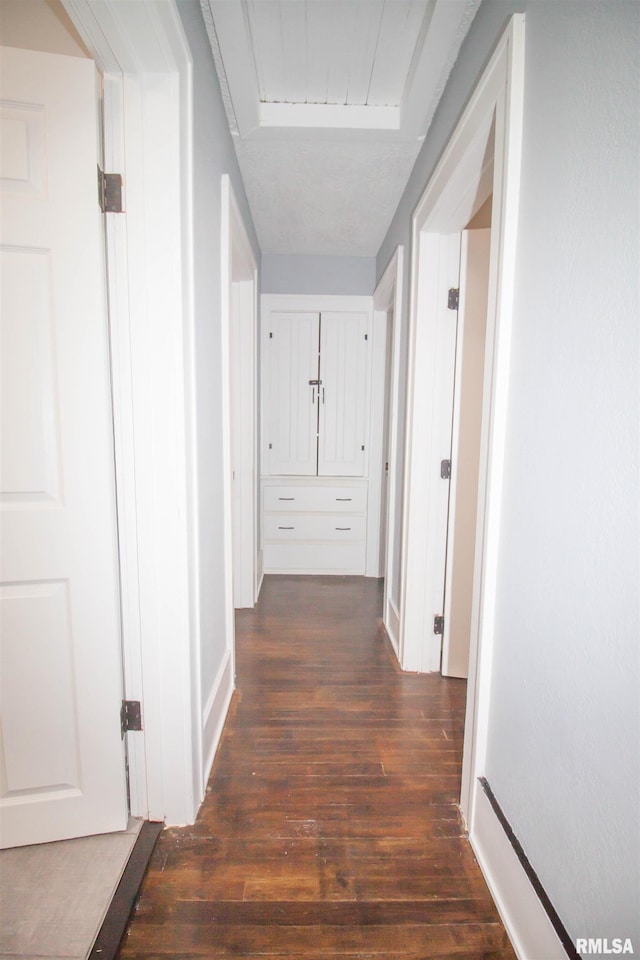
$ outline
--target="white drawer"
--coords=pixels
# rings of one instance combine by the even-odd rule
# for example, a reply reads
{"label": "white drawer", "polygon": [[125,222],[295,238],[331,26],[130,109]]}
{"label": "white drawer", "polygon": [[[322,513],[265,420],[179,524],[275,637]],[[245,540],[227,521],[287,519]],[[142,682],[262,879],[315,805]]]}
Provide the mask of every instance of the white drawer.
{"label": "white drawer", "polygon": [[361,575],[365,574],[366,551],[364,542],[336,543],[322,543],[318,544],[273,542],[264,544],[264,572],[277,574],[286,573],[343,575]]}
{"label": "white drawer", "polygon": [[353,541],[364,540],[366,535],[366,520],[364,516],[339,515],[322,515],[264,514],[264,540],[297,541]]}
{"label": "white drawer", "polygon": [[282,511],[290,513],[294,511],[315,512],[334,512],[364,513],[366,509],[366,497],[367,491],[365,486],[344,487],[338,486],[315,486],[278,485],[278,486],[264,486],[264,511]]}

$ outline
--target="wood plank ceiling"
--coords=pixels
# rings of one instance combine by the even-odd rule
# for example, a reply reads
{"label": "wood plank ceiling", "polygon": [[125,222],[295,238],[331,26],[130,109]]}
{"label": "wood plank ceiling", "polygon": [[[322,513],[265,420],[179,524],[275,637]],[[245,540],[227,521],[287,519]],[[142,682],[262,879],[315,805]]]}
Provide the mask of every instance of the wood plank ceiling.
{"label": "wood plank ceiling", "polygon": [[433,8],[433,0],[375,0],[338,3],[333,0],[298,0],[248,0],[247,13],[261,102],[313,103],[317,104],[399,106],[422,28]]}
{"label": "wood plank ceiling", "polygon": [[358,256],[376,255],[412,169],[452,67],[481,0],[200,0],[245,188],[263,253]]}

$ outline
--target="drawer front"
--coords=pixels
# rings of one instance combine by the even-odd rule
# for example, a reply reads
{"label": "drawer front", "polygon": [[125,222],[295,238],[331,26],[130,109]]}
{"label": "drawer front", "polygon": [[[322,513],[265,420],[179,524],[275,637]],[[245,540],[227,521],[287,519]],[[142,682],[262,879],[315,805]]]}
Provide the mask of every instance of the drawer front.
{"label": "drawer front", "polygon": [[338,543],[322,543],[318,544],[271,542],[264,545],[264,573],[287,573],[343,575],[361,575],[365,574],[366,551],[364,542]]}
{"label": "drawer front", "polygon": [[297,515],[279,514],[279,515],[264,515],[264,540],[299,541],[355,541],[364,540],[366,535],[366,521],[364,516],[339,515]]}
{"label": "drawer front", "polygon": [[265,511],[281,511],[289,513],[294,511],[315,512],[333,512],[364,513],[366,509],[366,499],[367,491],[365,486],[351,487],[336,487],[279,485],[277,486],[264,486],[263,499]]}

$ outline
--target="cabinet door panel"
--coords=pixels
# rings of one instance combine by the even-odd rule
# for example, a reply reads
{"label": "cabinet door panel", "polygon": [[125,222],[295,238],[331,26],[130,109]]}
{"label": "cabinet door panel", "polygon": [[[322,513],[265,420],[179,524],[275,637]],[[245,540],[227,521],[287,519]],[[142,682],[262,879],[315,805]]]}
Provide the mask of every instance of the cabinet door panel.
{"label": "cabinet door panel", "polygon": [[368,346],[365,336],[369,325],[366,312],[323,312],[321,317],[320,374],[322,385],[319,419],[318,476],[363,476],[365,460],[364,450],[366,422],[367,352]]}
{"label": "cabinet door panel", "polygon": [[274,475],[315,475],[317,466],[317,433],[318,387],[311,387],[309,380],[318,380],[319,313],[290,313],[271,313],[269,325],[268,356],[268,405],[266,426],[269,461],[269,474]]}

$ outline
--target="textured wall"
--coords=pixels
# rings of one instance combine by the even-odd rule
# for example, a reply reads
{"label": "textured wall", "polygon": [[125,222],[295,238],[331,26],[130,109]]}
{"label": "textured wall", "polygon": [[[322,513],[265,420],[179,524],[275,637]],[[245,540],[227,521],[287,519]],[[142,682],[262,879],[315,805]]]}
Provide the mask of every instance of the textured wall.
{"label": "textured wall", "polygon": [[487,777],[572,936],[631,937],[640,953],[640,806],[638,550],[638,356],[638,210],[640,6],[636,3],[535,3],[527,8],[526,105],[505,493]]}
{"label": "textured wall", "polygon": [[210,48],[198,0],[180,0],[178,7],[193,58],[194,118],[194,232],[196,398],[197,422],[196,427],[200,564],[201,675],[202,695],[205,703],[216,676],[225,648],[224,628],[220,613],[224,606],[224,559],[222,550],[223,520],[222,500],[223,482],[221,457],[222,433],[220,382],[221,360],[220,323],[221,279],[220,275],[221,193],[221,175],[228,172],[259,264],[260,253],[238,168]]}
{"label": "textured wall", "polygon": [[270,255],[264,254],[262,260],[262,292],[270,294],[285,294],[372,295],[375,285],[376,259],[371,257],[310,256]]}
{"label": "textured wall", "polygon": [[472,26],[396,216],[378,256],[379,276],[397,242],[408,243],[411,213],[508,14],[527,9],[524,149],[504,505],[487,769],[488,780],[571,936],[633,937],[636,952],[640,950],[639,731],[638,409],[638,305],[639,5],[635,2],[485,2]]}

